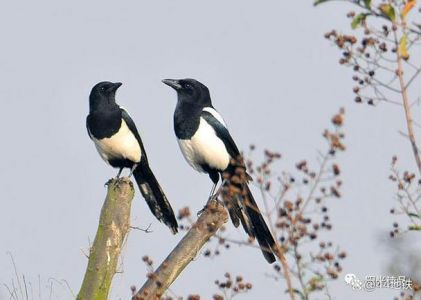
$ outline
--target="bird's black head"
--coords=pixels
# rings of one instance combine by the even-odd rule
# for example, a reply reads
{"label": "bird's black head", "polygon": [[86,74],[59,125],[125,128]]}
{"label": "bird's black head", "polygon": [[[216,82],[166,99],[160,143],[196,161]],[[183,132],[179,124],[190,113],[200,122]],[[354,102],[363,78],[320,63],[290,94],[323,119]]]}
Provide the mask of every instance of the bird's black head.
{"label": "bird's black head", "polygon": [[162,80],[163,83],[171,87],[177,91],[178,97],[178,101],[182,103],[187,103],[204,107],[212,105],[209,91],[207,87],[203,84],[196,80],[187,78],[188,79],[181,79],[177,80],[173,79],[166,79]]}
{"label": "bird's black head", "polygon": [[109,107],[113,107],[117,105],[115,101],[115,94],[117,89],[123,84],[119,82],[115,83],[105,81],[97,84],[92,88],[89,98],[90,102],[90,111],[94,111],[102,108],[105,109]]}

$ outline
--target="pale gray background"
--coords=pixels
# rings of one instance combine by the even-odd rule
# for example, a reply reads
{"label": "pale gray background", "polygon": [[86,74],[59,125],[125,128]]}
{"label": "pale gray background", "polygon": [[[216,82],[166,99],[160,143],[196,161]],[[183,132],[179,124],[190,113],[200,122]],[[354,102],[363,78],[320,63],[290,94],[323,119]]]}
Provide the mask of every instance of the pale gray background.
{"label": "pale gray background", "polygon": [[[391,155],[400,153],[404,164],[413,164],[408,142],[396,132],[403,127],[403,113],[398,107],[386,105],[375,108],[352,104],[350,72],[336,64],[340,53],[323,39],[323,34],[334,27],[349,30],[344,7],[336,4],[314,9],[311,1],[185,1],[38,1],[3,1],[0,5],[0,53],[1,145],[0,183],[2,194],[0,214],[0,283],[9,283],[14,276],[8,252],[12,252],[20,270],[35,286],[41,276],[43,299],[48,299],[48,278],[67,280],[74,292],[78,291],[87,262],[81,251],[93,240],[105,191],[102,184],[117,173],[101,160],[86,133],[85,124],[90,88],[100,80],[123,81],[117,96],[119,103],[128,109],[139,128],[153,169],[176,210],[188,204],[196,212],[203,206],[210,188],[208,176],[195,173],[184,161],[173,134],[172,116],[176,101],[175,93],[159,81],[164,78],[195,77],[210,86],[215,105],[225,118],[240,148],[245,149],[251,143],[283,152],[282,168],[292,168],[295,161],[304,158],[316,158],[316,149],[323,149],[322,131],[328,124],[331,115],[341,106],[346,106],[347,151],[340,157],[344,172],[343,199],[330,203],[334,228],[329,237],[351,254],[344,264],[344,273],[354,273],[359,276],[387,274],[388,249],[382,241],[393,223],[388,209],[394,205],[394,187],[387,179]],[[231,250],[212,263],[201,257],[182,274],[172,288],[177,294],[200,293],[208,300],[216,289],[212,282],[228,271],[241,274],[255,283],[253,291],[240,299],[255,299],[263,295],[268,299],[281,299],[284,286],[265,277],[272,267],[264,262],[260,252],[250,248],[233,246]],[[115,277],[111,299],[129,299],[129,285],[143,283],[146,270],[141,260],[143,255],[151,254],[159,263],[182,236],[172,236],[167,228],[155,220],[138,193],[134,202],[132,217],[134,225],[144,227],[152,223],[153,234],[132,231],[123,255],[124,273]],[[336,299],[391,299],[397,292],[390,290],[380,290],[370,293],[352,291],[341,278],[329,287]],[[66,288],[55,284],[53,299],[70,299],[71,295]],[[232,230],[232,237],[242,237],[244,232]],[[0,289],[0,299],[7,299],[3,285]]]}

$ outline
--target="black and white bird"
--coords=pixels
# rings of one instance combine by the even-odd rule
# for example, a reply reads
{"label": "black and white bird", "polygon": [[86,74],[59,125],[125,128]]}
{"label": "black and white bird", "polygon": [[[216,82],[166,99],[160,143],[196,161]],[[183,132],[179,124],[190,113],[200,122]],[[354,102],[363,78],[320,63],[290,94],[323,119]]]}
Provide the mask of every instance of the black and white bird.
{"label": "black and white bird", "polygon": [[[174,129],[181,150],[187,162],[197,171],[207,173],[214,184],[211,191],[211,200],[214,196],[215,187],[223,173],[233,173],[237,166],[232,162],[240,157],[240,153],[227,128],[225,121],[212,105],[209,91],[206,86],[194,79],[166,79],[162,82],[176,90],[178,99],[174,115]],[[250,237],[256,238],[267,261],[271,263],[275,261],[275,241],[260,212],[248,186],[248,175],[239,183],[232,183],[223,181],[223,184],[235,184],[245,192],[236,197],[232,197],[227,205],[233,224],[237,227],[241,223]],[[244,170],[245,164],[240,162]]]}
{"label": "black and white bird", "polygon": [[178,225],[173,210],[162,189],[150,168],[145,150],[135,124],[127,112],[116,103],[115,98],[116,91],[123,83],[101,82],[93,87],[89,97],[89,114],[87,117],[87,127],[88,133],[103,160],[115,168],[120,169],[117,175],[118,179],[124,167],[131,170],[129,177],[133,174],[138,186],[150,209],[157,219],[164,223],[171,229],[173,233],[177,233]]}

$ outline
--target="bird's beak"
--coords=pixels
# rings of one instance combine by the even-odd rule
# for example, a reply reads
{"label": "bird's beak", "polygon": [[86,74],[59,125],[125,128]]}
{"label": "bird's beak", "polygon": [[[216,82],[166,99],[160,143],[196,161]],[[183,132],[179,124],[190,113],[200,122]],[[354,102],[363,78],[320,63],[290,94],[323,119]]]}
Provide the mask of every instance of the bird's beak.
{"label": "bird's beak", "polygon": [[117,83],[113,83],[113,84],[108,90],[111,92],[115,92],[122,84],[121,82],[115,82]]}
{"label": "bird's beak", "polygon": [[171,87],[176,90],[180,90],[182,87],[179,82],[179,80],[171,79],[166,79],[162,80],[163,83]]}

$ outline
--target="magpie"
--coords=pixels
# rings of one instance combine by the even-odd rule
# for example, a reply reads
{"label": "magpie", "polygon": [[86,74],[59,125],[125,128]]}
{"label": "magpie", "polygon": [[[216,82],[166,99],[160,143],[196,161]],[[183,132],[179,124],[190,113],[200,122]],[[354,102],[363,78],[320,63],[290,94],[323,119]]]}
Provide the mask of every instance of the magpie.
{"label": "magpie", "polygon": [[[246,168],[239,151],[227,128],[225,121],[219,113],[213,107],[209,91],[205,85],[194,79],[164,79],[162,82],[176,90],[178,99],[174,115],[174,129],[182,154],[190,166],[197,171],[208,174],[213,183],[210,200],[217,198],[218,192],[214,194],[216,186],[220,178],[224,179],[219,190],[225,185],[236,188],[242,192],[224,202],[228,208],[231,219],[235,227],[239,226],[240,222],[249,236],[257,239],[266,260],[270,263],[274,263],[276,247],[274,239],[263,218],[251,192],[248,186],[248,181],[252,178],[245,172]],[[232,177],[238,168],[238,161],[245,174],[238,180],[227,180],[227,173]]]}
{"label": "magpie", "polygon": [[172,208],[157,180],[150,168],[145,150],[141,139],[134,122],[126,111],[117,104],[115,98],[116,91],[123,84],[119,82],[115,83],[103,81],[97,84],[93,88],[89,97],[89,112],[86,123],[89,136],[94,143],[98,152],[104,161],[115,168],[119,168],[117,179],[121,174],[123,168],[130,168],[130,173],[129,178],[133,174],[141,193],[145,199],[150,209],[157,219],[166,224],[174,234],[177,233],[178,225]]}

